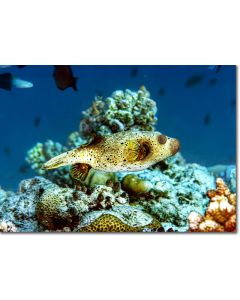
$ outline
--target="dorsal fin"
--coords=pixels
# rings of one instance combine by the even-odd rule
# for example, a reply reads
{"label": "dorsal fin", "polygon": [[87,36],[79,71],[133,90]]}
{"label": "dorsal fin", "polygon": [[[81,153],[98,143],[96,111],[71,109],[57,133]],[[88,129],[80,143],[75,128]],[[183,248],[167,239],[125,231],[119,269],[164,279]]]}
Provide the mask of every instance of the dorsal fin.
{"label": "dorsal fin", "polygon": [[99,143],[105,139],[105,137],[98,135],[94,133],[92,138],[86,143],[81,145],[81,146],[78,147],[79,151],[82,148],[89,146],[98,144]]}
{"label": "dorsal fin", "polygon": [[95,145],[103,141],[104,141],[105,137],[104,137],[100,135],[96,135],[98,134],[94,133],[92,138],[89,142],[88,145]]}

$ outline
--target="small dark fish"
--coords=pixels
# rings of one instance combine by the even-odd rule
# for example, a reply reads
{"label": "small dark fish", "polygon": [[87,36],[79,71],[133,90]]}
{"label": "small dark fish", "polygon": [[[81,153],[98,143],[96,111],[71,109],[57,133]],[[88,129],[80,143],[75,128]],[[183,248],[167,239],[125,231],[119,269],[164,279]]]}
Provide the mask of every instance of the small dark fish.
{"label": "small dark fish", "polygon": [[216,72],[217,74],[220,70],[221,69],[221,65],[217,65],[216,68]]}
{"label": "small dark fish", "polygon": [[236,106],[236,99],[232,99],[230,103],[233,108],[237,107]]}
{"label": "small dark fish", "polygon": [[97,91],[96,94],[98,97],[103,97],[103,92],[101,91]]}
{"label": "small dark fish", "polygon": [[11,155],[12,152],[10,148],[9,147],[5,147],[3,150],[6,156],[7,154],[7,156]]}
{"label": "small dark fish", "polygon": [[211,115],[208,113],[207,113],[204,118],[204,123],[207,127],[210,123],[211,121]]}
{"label": "small dark fish", "polygon": [[36,117],[33,122],[34,126],[37,127],[38,127],[41,121],[41,117]]}
{"label": "small dark fish", "polygon": [[197,85],[201,83],[204,77],[203,75],[194,75],[190,77],[189,77],[185,83],[185,86],[188,87],[192,87]]}
{"label": "small dark fish", "polygon": [[[0,65],[0,68],[6,68],[13,67],[13,65]],[[17,65],[18,68],[23,68],[26,66],[24,65]]]}
{"label": "small dark fish", "polygon": [[220,71],[221,67],[221,65],[210,65],[208,68],[209,70],[214,71],[217,73]]}
{"label": "small dark fish", "polygon": [[217,83],[217,79],[215,78],[211,78],[208,82],[209,86],[213,86]]}
{"label": "small dark fish", "polygon": [[139,71],[137,67],[133,67],[131,70],[131,75],[132,77],[136,77],[138,75],[138,71]]}
{"label": "small dark fish", "polygon": [[13,77],[11,73],[2,73],[4,74],[0,74],[0,88],[7,90],[11,90],[12,88],[12,81]]}
{"label": "small dark fish", "polygon": [[29,88],[33,87],[33,85],[32,83],[21,79],[13,76],[11,73],[2,73],[4,74],[0,74],[0,88],[11,91],[12,87],[21,88]]}
{"label": "small dark fish", "polygon": [[26,164],[22,164],[19,168],[19,172],[23,174],[27,173],[29,170],[29,166]]}
{"label": "small dark fish", "polygon": [[166,92],[165,88],[160,88],[159,93],[160,96],[164,96]]}
{"label": "small dark fish", "polygon": [[53,75],[54,78],[57,86],[60,90],[64,90],[69,87],[72,87],[76,92],[77,90],[77,85],[76,87],[77,80],[78,78],[73,76],[73,72],[72,71],[71,66],[67,65],[58,65],[53,67],[55,68]]}

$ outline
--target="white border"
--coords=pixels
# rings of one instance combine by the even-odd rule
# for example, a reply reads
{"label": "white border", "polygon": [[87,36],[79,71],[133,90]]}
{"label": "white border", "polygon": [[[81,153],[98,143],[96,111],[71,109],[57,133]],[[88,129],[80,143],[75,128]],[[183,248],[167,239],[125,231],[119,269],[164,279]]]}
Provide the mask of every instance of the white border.
{"label": "white border", "polygon": [[[15,235],[0,235],[1,267],[0,265],[1,299],[88,299],[189,299],[234,299],[238,293],[239,247],[239,234],[195,234],[87,235],[66,235],[41,234]],[[162,0],[134,1],[126,0],[76,1],[72,0],[64,1],[34,1],[20,0],[1,4],[0,27],[1,31],[0,64],[162,64],[239,64],[240,43],[239,36],[239,14],[238,1],[210,1]]]}

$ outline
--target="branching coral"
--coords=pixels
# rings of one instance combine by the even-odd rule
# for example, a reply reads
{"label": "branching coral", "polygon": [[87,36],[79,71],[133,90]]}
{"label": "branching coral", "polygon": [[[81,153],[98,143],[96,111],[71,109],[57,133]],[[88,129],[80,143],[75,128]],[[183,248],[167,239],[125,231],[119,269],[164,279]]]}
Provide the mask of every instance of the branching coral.
{"label": "branching coral", "polygon": [[211,232],[236,231],[236,194],[232,194],[227,186],[221,178],[217,178],[216,183],[216,190],[210,190],[206,193],[210,200],[205,216],[202,216],[194,211],[190,214],[188,218],[190,227],[190,231],[205,232]]}
{"label": "branching coral", "polygon": [[[180,153],[150,168],[140,172],[128,173],[106,173],[90,170],[88,177],[83,182],[70,176],[69,167],[64,167],[47,171],[41,169],[43,162],[65,151],[79,146],[89,141],[94,134],[107,135],[115,132],[127,130],[153,130],[156,122],[156,103],[150,99],[150,93],[143,87],[136,92],[128,90],[124,91],[115,91],[112,96],[105,99],[97,97],[90,108],[84,112],[79,131],[70,134],[65,147],[50,140],[43,144],[39,143],[28,152],[27,159],[37,173],[51,180],[51,182],[41,177],[22,182],[18,194],[8,195],[4,192],[0,193],[0,221],[11,222],[22,232],[31,231],[82,231],[87,228],[92,230],[106,230],[106,220],[109,219],[112,227],[119,230],[126,231],[131,228],[131,231],[156,231],[160,230],[183,231],[189,230],[188,216],[191,220],[190,225],[192,231],[207,231],[215,227],[215,231],[234,230],[236,221],[236,216],[226,195],[222,195],[222,201],[211,200],[208,209],[209,199],[206,192],[214,188],[214,173],[209,172],[207,168],[194,164],[186,164]],[[236,177],[234,171],[224,172],[234,186]],[[207,209],[210,216],[206,221],[204,216]],[[216,213],[216,205],[221,213]],[[227,198],[229,204],[225,203]]]}
{"label": "branching coral", "polygon": [[12,222],[7,222],[4,221],[0,222],[0,232],[17,232],[17,228],[16,227]]}
{"label": "branching coral", "polygon": [[104,99],[97,97],[90,108],[83,113],[83,118],[80,123],[80,133],[85,137],[90,138],[95,133],[102,135],[107,135],[116,132],[126,130],[153,130],[156,122],[156,114],[157,110],[155,101],[151,100],[149,92],[143,87],[138,92],[134,92],[130,90],[123,91],[119,90],[114,92],[111,97]]}

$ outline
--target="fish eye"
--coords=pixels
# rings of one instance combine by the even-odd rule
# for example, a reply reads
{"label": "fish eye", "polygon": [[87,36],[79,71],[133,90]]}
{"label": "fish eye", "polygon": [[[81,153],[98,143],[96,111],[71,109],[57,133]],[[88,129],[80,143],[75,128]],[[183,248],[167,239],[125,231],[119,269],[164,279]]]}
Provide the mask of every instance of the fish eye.
{"label": "fish eye", "polygon": [[167,137],[164,135],[159,135],[158,138],[158,142],[161,144],[165,144],[167,141]]}

